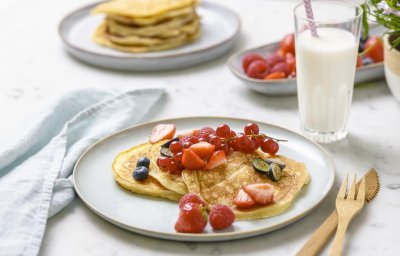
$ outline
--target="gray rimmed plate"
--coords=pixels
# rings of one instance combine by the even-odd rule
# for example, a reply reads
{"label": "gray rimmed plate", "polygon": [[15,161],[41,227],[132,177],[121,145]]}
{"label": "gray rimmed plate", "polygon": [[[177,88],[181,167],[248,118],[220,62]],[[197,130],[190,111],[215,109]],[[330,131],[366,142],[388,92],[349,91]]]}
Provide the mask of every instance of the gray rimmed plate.
{"label": "gray rimmed plate", "polygon": [[259,220],[247,221],[236,221],[232,227],[227,230],[217,232],[213,232],[209,224],[203,234],[183,234],[174,232],[174,225],[179,213],[178,204],[174,202],[140,195],[124,190],[114,181],[111,166],[114,159],[118,153],[140,143],[146,142],[151,129],[158,123],[175,123],[178,132],[189,131],[204,126],[216,127],[222,123],[229,124],[232,129],[241,130],[250,120],[219,117],[187,117],[147,123],[122,130],[100,141],[87,150],[81,157],[75,166],[73,176],[75,189],[78,195],[88,207],[100,216],[110,222],[125,229],[141,234],[153,237],[172,240],[201,242],[231,240],[254,236],[272,231],[283,227],[299,219],[315,208],[326,196],[332,187],[334,179],[334,166],[332,161],[325,151],[317,144],[306,138],[292,131],[270,124],[258,122],[261,131],[267,131],[270,136],[289,140],[281,144],[279,153],[305,163],[311,175],[311,182],[305,186],[290,208],[285,212],[277,216]]}
{"label": "gray rimmed plate", "polygon": [[95,66],[112,69],[130,71],[156,71],[169,70],[193,66],[202,63],[212,60],[222,55],[232,48],[239,35],[240,29],[240,19],[234,12],[220,5],[205,0],[200,3],[197,9],[198,13],[201,18],[202,34],[200,38],[193,43],[174,49],[156,52],[142,53],[128,53],[101,46],[96,44],[92,40],[92,36],[94,32],[104,18],[104,15],[91,15],[90,10],[100,3],[95,3],[77,10],[66,16],[61,22],[59,26],[59,33],[66,49],[69,54],[78,59],[84,62]]}
{"label": "gray rimmed plate", "polygon": [[[294,95],[297,93],[296,78],[292,78],[271,80],[254,79],[247,76],[244,72],[242,66],[242,59],[246,54],[251,52],[266,56],[275,52],[279,47],[279,42],[273,43],[249,49],[233,54],[228,61],[228,66],[232,73],[247,85],[250,89],[263,94],[273,96],[279,96]],[[355,76],[355,84],[359,83],[363,83],[385,77],[384,76],[384,71],[383,62],[368,65],[357,68]],[[371,33],[379,35],[383,33],[382,27],[376,27],[371,30]]]}

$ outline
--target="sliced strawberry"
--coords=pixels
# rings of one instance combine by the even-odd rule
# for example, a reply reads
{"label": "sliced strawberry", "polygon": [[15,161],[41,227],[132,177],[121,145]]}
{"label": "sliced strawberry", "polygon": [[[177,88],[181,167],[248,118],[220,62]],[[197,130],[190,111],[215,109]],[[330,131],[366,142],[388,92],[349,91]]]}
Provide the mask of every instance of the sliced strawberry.
{"label": "sliced strawberry", "polygon": [[203,160],[195,153],[190,149],[184,149],[183,154],[182,160],[182,164],[186,169],[193,170],[197,170],[202,169],[204,168],[206,164],[204,160]]}
{"label": "sliced strawberry", "polygon": [[174,124],[158,124],[152,129],[151,134],[149,138],[149,142],[152,144],[154,144],[160,141],[173,138],[176,130],[176,128]]}
{"label": "sliced strawberry", "polygon": [[266,183],[257,183],[255,184],[250,184],[243,187],[243,189],[256,203],[261,204],[267,204],[272,202],[273,201],[274,193],[274,186],[270,184]]}
{"label": "sliced strawberry", "polygon": [[190,148],[191,150],[201,158],[203,158],[203,159],[208,157],[214,152],[215,148],[215,146],[207,142],[199,142],[195,144],[193,144]]}
{"label": "sliced strawberry", "polygon": [[233,200],[234,204],[239,208],[249,208],[254,206],[255,205],[255,201],[242,189],[241,189]]}
{"label": "sliced strawberry", "polygon": [[205,169],[208,170],[215,168],[219,166],[227,163],[227,161],[225,153],[223,150],[217,150],[212,154],[208,160],[207,167],[206,165]]}

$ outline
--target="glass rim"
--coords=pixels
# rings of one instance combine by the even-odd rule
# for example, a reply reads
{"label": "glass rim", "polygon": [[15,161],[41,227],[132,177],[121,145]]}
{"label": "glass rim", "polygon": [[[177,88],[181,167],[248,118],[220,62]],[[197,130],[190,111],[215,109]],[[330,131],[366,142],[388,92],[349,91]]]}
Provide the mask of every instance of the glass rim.
{"label": "glass rim", "polygon": [[327,3],[331,2],[336,3],[341,3],[359,10],[359,11],[358,15],[355,15],[355,17],[338,21],[326,21],[314,19],[310,19],[306,17],[302,17],[296,14],[296,10],[301,7],[304,9],[304,2],[302,2],[298,4],[294,7],[293,12],[295,18],[310,22],[314,22],[320,24],[335,24],[346,23],[351,22],[358,19],[362,16],[364,11],[363,10],[359,5],[353,4],[353,3],[341,0],[327,0],[329,1],[323,0],[312,1],[314,2],[320,2]]}

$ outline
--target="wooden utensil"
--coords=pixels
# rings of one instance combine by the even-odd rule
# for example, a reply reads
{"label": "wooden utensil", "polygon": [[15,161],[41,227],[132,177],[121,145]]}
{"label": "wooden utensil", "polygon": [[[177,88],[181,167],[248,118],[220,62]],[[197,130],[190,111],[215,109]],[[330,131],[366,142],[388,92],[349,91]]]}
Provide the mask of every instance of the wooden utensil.
{"label": "wooden utensil", "polygon": [[[328,241],[333,234],[337,226],[338,222],[337,214],[335,209],[330,215],[314,233],[301,249],[296,255],[299,256],[314,256],[319,254],[319,253]],[[379,191],[380,187],[379,178],[375,169],[371,168],[365,175],[366,191],[366,201],[371,202],[376,196]],[[357,184],[358,187],[360,185],[360,181]]]}
{"label": "wooden utensil", "polygon": [[338,256],[342,255],[343,246],[345,235],[347,228],[351,221],[361,210],[365,203],[365,178],[362,179],[358,191],[356,191],[356,175],[353,176],[352,184],[348,193],[347,192],[348,175],[347,174],[345,180],[340,189],[336,199],[336,209],[338,216],[338,227],[336,233],[330,253],[330,256]]}

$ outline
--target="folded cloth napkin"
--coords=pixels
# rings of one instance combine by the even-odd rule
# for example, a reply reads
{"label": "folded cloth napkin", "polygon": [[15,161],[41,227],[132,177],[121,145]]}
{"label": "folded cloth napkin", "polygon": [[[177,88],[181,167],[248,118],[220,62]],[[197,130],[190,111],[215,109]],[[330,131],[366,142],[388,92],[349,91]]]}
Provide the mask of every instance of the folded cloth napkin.
{"label": "folded cloth napkin", "polygon": [[92,144],[109,134],[123,128],[145,120],[151,112],[152,108],[162,97],[164,90],[160,89],[148,89],[131,91],[119,93],[94,89],[86,89],[70,92],[56,101],[30,123],[26,125],[25,132],[9,144],[0,146],[0,255],[38,255],[48,216],[51,217],[73,200],[74,192],[71,176],[74,164],[82,153]]}

